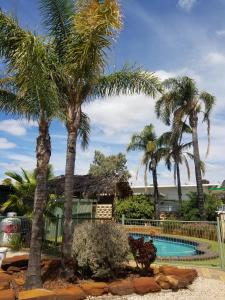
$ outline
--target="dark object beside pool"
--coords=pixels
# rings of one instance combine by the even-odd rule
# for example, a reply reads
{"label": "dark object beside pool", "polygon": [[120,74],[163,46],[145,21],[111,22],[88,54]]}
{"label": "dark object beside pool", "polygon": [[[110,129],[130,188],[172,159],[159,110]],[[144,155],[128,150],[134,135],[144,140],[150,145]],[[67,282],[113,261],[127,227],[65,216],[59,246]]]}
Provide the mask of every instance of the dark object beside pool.
{"label": "dark object beside pool", "polygon": [[128,239],[132,254],[138,267],[140,263],[142,269],[147,272],[149,269],[151,264],[155,261],[156,257],[156,254],[157,250],[152,241],[152,240],[149,239],[147,242],[144,238],[145,237],[135,238],[129,235]]}

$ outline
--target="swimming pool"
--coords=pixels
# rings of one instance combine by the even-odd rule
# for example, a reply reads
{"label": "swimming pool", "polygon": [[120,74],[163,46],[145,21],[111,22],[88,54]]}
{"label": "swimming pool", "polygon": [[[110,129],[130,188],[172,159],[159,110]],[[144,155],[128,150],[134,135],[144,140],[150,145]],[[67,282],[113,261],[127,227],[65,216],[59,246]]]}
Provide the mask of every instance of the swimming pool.
{"label": "swimming pool", "polygon": [[170,239],[166,237],[164,237],[156,236],[152,238],[151,237],[147,235],[135,234],[130,234],[133,238],[137,239],[143,236],[145,240],[145,241],[149,241],[151,238],[153,241],[153,243],[157,249],[157,256],[160,257],[183,257],[194,256],[198,254],[198,250],[196,249],[196,245],[188,243],[187,241],[176,239]]}

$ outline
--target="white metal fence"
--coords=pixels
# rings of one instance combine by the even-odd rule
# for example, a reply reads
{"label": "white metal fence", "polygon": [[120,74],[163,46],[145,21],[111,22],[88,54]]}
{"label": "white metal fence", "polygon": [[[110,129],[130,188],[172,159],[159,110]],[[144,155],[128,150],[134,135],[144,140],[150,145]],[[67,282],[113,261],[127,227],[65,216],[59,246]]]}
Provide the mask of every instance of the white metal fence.
{"label": "white metal fence", "polygon": [[187,265],[200,266],[215,267],[225,269],[225,222],[218,219],[216,222],[200,221],[189,221],[167,220],[128,219],[123,216],[121,222],[129,234],[133,235],[137,238],[143,236],[146,240],[152,238],[158,250],[158,262],[165,263],[170,262],[168,263]]}

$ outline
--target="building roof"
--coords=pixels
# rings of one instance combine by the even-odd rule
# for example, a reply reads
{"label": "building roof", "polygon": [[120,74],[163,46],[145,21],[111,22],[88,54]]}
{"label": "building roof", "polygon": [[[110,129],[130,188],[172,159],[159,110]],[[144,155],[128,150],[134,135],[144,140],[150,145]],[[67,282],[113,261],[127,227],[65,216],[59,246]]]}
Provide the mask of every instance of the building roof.
{"label": "building roof", "polygon": [[[98,197],[102,195],[107,196],[116,194],[120,198],[124,198],[129,196],[133,193],[131,188],[128,182],[123,177],[113,176],[104,176],[82,175],[74,175],[74,196],[81,198],[98,199]],[[65,177],[64,175],[55,178],[49,181],[48,188],[50,193],[56,193],[57,195],[61,195],[64,193]]]}
{"label": "building roof", "polygon": [[[141,186],[131,186],[132,189],[139,188],[154,188],[154,186],[153,185],[149,185],[147,186],[143,185]],[[178,186],[174,185],[158,185],[158,188],[175,188]],[[217,183],[213,183],[215,184],[211,183],[213,184],[209,183],[211,184],[203,184],[203,186],[208,187],[217,187],[220,185]],[[182,189],[184,187],[196,187],[196,185],[195,184],[191,184],[189,185],[181,185]]]}

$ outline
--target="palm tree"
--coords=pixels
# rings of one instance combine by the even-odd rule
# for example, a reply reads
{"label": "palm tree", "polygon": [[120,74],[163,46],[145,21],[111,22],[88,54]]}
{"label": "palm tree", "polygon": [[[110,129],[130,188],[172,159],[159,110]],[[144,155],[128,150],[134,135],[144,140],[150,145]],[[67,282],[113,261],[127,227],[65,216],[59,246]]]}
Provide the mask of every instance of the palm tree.
{"label": "palm tree", "polygon": [[[182,143],[179,136],[174,137],[174,133],[171,131],[169,131],[162,134],[159,139],[159,146],[163,146],[167,149],[166,154],[164,158],[166,166],[170,172],[173,164],[174,166],[174,181],[177,186],[178,196],[179,202],[179,206],[181,209],[182,199],[181,179],[180,176],[180,165],[185,164],[187,171],[189,181],[190,179],[190,170],[188,160],[188,158],[193,159],[193,154],[187,150],[192,146],[192,142]],[[190,133],[189,126],[186,127],[186,132]],[[184,125],[183,127],[183,133],[184,131]]]}
{"label": "palm tree", "polygon": [[143,151],[143,156],[141,162],[141,164],[145,167],[144,176],[145,185],[147,186],[147,171],[151,171],[152,173],[154,192],[155,216],[157,220],[159,217],[159,192],[158,188],[157,167],[159,162],[166,154],[167,149],[160,145],[155,132],[154,128],[155,127],[151,124],[144,127],[140,134],[134,134],[131,138],[131,140],[127,148],[127,151]]}
{"label": "palm tree", "polygon": [[[2,205],[1,212],[7,211],[11,210],[17,212],[21,216],[25,215],[28,216],[32,216],[33,209],[34,203],[34,198],[35,190],[37,182],[36,177],[36,170],[30,172],[26,170],[22,169],[22,174],[15,172],[8,172],[4,173],[9,177],[6,179],[10,179],[10,185],[12,188],[13,193],[9,195],[9,199]],[[58,202],[52,200],[51,195],[48,195],[48,199],[44,215],[53,219],[54,215],[51,213],[54,207],[60,206]],[[51,165],[49,165],[48,170],[47,177],[47,181],[54,178]]]}
{"label": "palm tree", "polygon": [[157,78],[154,74],[140,70],[126,67],[121,70],[111,75],[105,75],[104,71],[106,66],[107,53],[116,37],[117,34],[121,27],[121,17],[120,8],[117,0],[105,1],[95,0],[77,1],[74,7],[74,0],[41,0],[41,8],[43,17],[54,45],[58,63],[55,74],[55,78],[59,92],[61,96],[61,103],[63,103],[62,112],[68,134],[67,145],[67,151],[65,173],[65,189],[63,243],[63,257],[64,261],[71,257],[72,235],[72,208],[74,169],[75,171],[76,145],[77,137],[82,105],[86,102],[98,98],[102,98],[106,96],[123,94],[142,93],[154,97],[161,89],[161,85]]}
{"label": "palm tree", "polygon": [[172,124],[172,131],[176,134],[180,134],[180,127],[183,121],[188,121],[191,128],[195,169],[195,173],[197,186],[197,193],[198,205],[201,217],[205,219],[204,206],[204,197],[202,181],[201,162],[199,150],[198,131],[198,122],[200,113],[203,113],[203,122],[207,123],[208,146],[207,155],[209,151],[210,127],[210,114],[215,103],[215,97],[204,91],[200,93],[194,80],[186,76],[184,77],[172,78],[165,81],[164,85],[167,91],[156,103],[156,115],[160,118],[168,125]]}
{"label": "palm tree", "polygon": [[0,101],[0,109],[6,113],[14,114],[29,119],[33,119],[37,120],[39,127],[39,133],[36,146],[36,155],[37,159],[36,178],[37,183],[35,190],[30,249],[29,262],[27,276],[29,279],[27,283],[27,287],[42,287],[40,266],[43,221],[43,214],[47,200],[47,180],[48,168],[51,152],[51,143],[49,133],[50,120],[51,120],[53,110],[57,111],[58,103],[57,89],[52,77],[52,65],[55,64],[55,57],[51,44],[46,45],[45,40],[41,37],[36,36],[29,31],[23,30],[13,18],[6,15],[0,10],[0,55],[4,60],[6,65],[7,75],[1,82]]}

